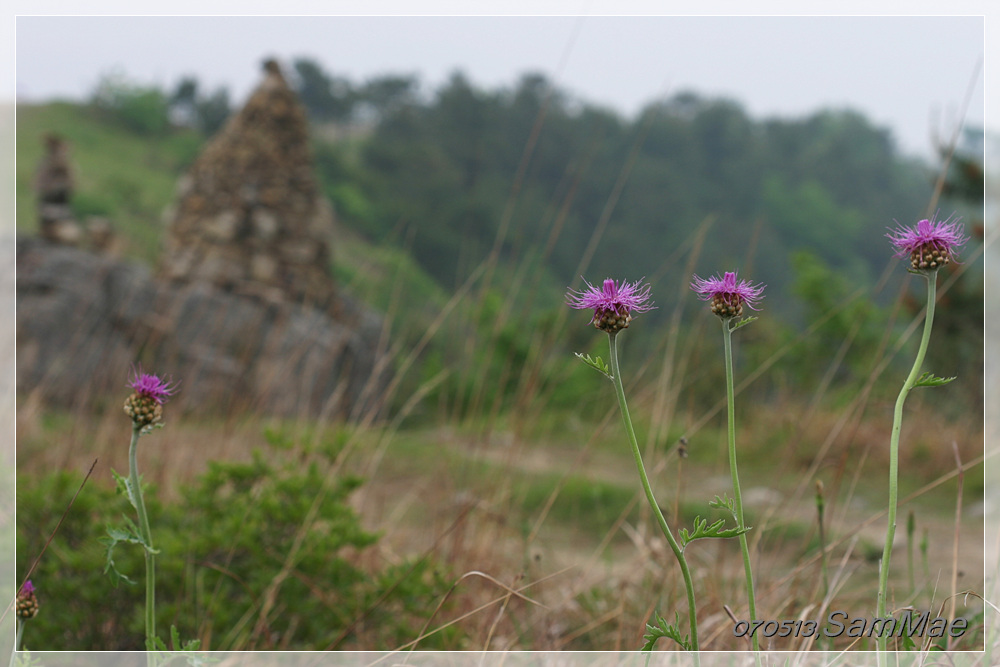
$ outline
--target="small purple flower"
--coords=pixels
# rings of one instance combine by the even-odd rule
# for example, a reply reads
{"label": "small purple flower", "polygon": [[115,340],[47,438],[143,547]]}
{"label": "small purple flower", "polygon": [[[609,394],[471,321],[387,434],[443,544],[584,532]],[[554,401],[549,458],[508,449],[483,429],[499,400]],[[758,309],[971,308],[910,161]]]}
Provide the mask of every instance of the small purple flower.
{"label": "small purple flower", "polygon": [[568,290],[566,304],[575,309],[594,309],[594,314],[591,323],[597,328],[612,334],[628,327],[632,319],[632,313],[643,313],[655,308],[650,302],[650,287],[648,283],[644,284],[640,280],[633,283],[625,281],[619,282],[609,278],[605,280],[601,289],[596,288],[584,279],[588,289],[580,291]]}
{"label": "small purple flower", "polygon": [[39,609],[39,604],[35,593],[35,589],[30,580],[27,580],[21,587],[16,597],[15,606],[15,612],[18,618],[22,620],[27,620],[36,616]]}
{"label": "small purple flower", "polygon": [[162,380],[157,376],[152,374],[143,373],[140,365],[137,371],[136,367],[132,367],[132,377],[127,386],[128,386],[141,396],[150,398],[162,405],[168,397],[172,395],[176,388],[176,384],[174,383]]}
{"label": "small purple flower", "polygon": [[901,225],[886,235],[892,243],[896,251],[895,256],[901,258],[909,255],[911,259],[911,269],[918,271],[935,270],[949,263],[958,248],[964,245],[970,238],[963,235],[964,227],[950,217],[946,220],[937,221],[933,218],[919,221],[915,227],[906,227]]}
{"label": "small purple flower", "polygon": [[756,301],[763,297],[764,283],[754,285],[749,281],[743,280],[737,281],[737,272],[725,272],[723,277],[712,276],[708,279],[703,279],[694,274],[691,289],[697,293],[700,299],[712,302],[711,311],[724,319],[742,316],[744,303],[753,310],[759,310],[755,305]]}

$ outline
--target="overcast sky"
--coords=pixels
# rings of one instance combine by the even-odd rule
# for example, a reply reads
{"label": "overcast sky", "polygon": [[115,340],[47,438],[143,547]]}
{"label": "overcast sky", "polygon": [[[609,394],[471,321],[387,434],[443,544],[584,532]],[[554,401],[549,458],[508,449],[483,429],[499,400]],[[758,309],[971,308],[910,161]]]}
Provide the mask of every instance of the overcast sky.
{"label": "overcast sky", "polygon": [[523,72],[541,72],[574,97],[631,115],[653,99],[685,90],[737,99],[753,117],[799,117],[827,107],[856,109],[892,132],[903,151],[930,156],[932,131],[944,136],[952,131],[971,88],[967,123],[981,127],[984,123],[984,20],[982,16],[863,17],[602,16],[606,3],[566,2],[558,7],[577,16],[514,16],[124,17],[70,17],[18,16],[16,22],[16,93],[19,101],[39,101],[57,97],[83,99],[103,75],[117,70],[139,83],[171,87],[184,75],[194,75],[207,89],[228,86],[234,103],[241,103],[260,78],[260,61],[274,55],[287,64],[297,57],[315,58],[329,72],[360,82],[369,77],[389,73],[416,73],[429,94],[459,68],[480,88],[512,87]]}

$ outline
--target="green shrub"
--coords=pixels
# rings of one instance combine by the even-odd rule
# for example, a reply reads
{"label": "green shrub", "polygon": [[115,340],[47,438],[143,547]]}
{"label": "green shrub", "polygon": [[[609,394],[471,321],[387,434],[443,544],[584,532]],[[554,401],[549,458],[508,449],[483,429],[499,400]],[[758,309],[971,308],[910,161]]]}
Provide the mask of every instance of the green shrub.
{"label": "green shrub", "polygon": [[[356,648],[393,649],[416,637],[447,587],[429,559],[407,562],[390,567],[364,568],[358,556],[379,537],[363,529],[347,498],[362,482],[354,476],[328,475],[337,444],[311,452],[282,452],[283,463],[274,466],[258,451],[249,463],[214,462],[176,504],[158,504],[155,491],[146,495],[157,561],[157,631],[165,639],[174,624],[183,639],[201,638],[204,650],[235,650]],[[43,608],[26,629],[24,644],[36,650],[141,650],[143,637],[144,567],[141,549],[118,546],[114,553],[116,567],[139,584],[113,587],[104,572],[105,550],[99,541],[108,526],[133,513],[126,500],[96,482],[85,487],[32,576]],[[61,472],[18,480],[18,572],[26,572],[80,481],[72,475]],[[420,644],[422,648],[454,648],[459,636],[454,632],[437,634]]]}
{"label": "green shrub", "polygon": [[102,77],[93,95],[93,105],[128,129],[140,135],[149,136],[162,135],[169,127],[169,110],[168,101],[164,93],[157,88],[138,85],[128,80],[121,74],[114,73]]}

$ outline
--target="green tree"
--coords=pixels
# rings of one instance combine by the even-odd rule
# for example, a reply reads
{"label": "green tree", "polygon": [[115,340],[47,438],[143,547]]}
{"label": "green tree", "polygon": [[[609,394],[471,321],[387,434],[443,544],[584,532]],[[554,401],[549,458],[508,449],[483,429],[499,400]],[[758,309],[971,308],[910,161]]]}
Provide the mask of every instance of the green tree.
{"label": "green tree", "polygon": [[203,135],[210,136],[221,128],[232,113],[229,98],[229,94],[227,88],[220,88],[207,97],[199,98],[196,104],[197,126]]}
{"label": "green tree", "polygon": [[169,127],[168,110],[168,101],[166,95],[157,88],[138,85],[130,81],[121,74],[114,73],[102,76],[92,96],[91,104],[100,112],[120,123],[135,133],[145,135],[163,135]]}
{"label": "green tree", "polygon": [[292,63],[295,73],[294,87],[309,115],[318,120],[347,121],[351,119],[357,99],[352,84],[345,78],[333,76],[324,71],[321,65],[313,59],[299,58]]}
{"label": "green tree", "polygon": [[356,97],[358,102],[366,111],[369,116],[377,120],[385,119],[394,114],[416,104],[419,85],[418,79],[414,76],[386,75],[369,79],[358,89]]}
{"label": "green tree", "polygon": [[185,77],[179,81],[168,101],[171,115],[179,124],[196,128],[205,136],[212,136],[225,122],[231,113],[228,89],[221,87],[207,97],[201,94],[199,83],[194,77]]}

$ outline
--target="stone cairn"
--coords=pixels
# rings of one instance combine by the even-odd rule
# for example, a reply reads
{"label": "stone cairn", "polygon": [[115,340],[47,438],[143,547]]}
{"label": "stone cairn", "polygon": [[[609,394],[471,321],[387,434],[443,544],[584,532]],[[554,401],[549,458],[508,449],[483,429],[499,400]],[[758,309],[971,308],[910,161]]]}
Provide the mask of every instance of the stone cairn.
{"label": "stone cairn", "polygon": [[57,134],[48,134],[45,138],[45,153],[36,173],[35,184],[38,206],[40,230],[41,236],[50,242],[71,245],[77,245],[82,239],[82,232],[69,206],[74,186],[74,180],[68,156],[68,144]]}
{"label": "stone cairn", "polygon": [[117,241],[111,224],[105,217],[89,216],[83,230],[73,213],[70,205],[74,188],[74,178],[69,159],[69,145],[63,138],[55,134],[47,134],[45,138],[45,153],[36,173],[35,184],[38,203],[40,235],[49,242],[58,244],[76,246],[84,243],[95,251],[110,251]]}
{"label": "stone cairn", "polygon": [[331,242],[334,221],[332,208],[319,191],[313,172],[306,115],[275,60],[264,62],[265,78],[246,104],[210,143],[178,184],[176,204],[166,214],[168,229],[159,271],[161,277],[175,283],[207,282],[223,290],[262,298],[268,301],[300,303],[333,313],[337,304],[334,284],[330,276]]}

